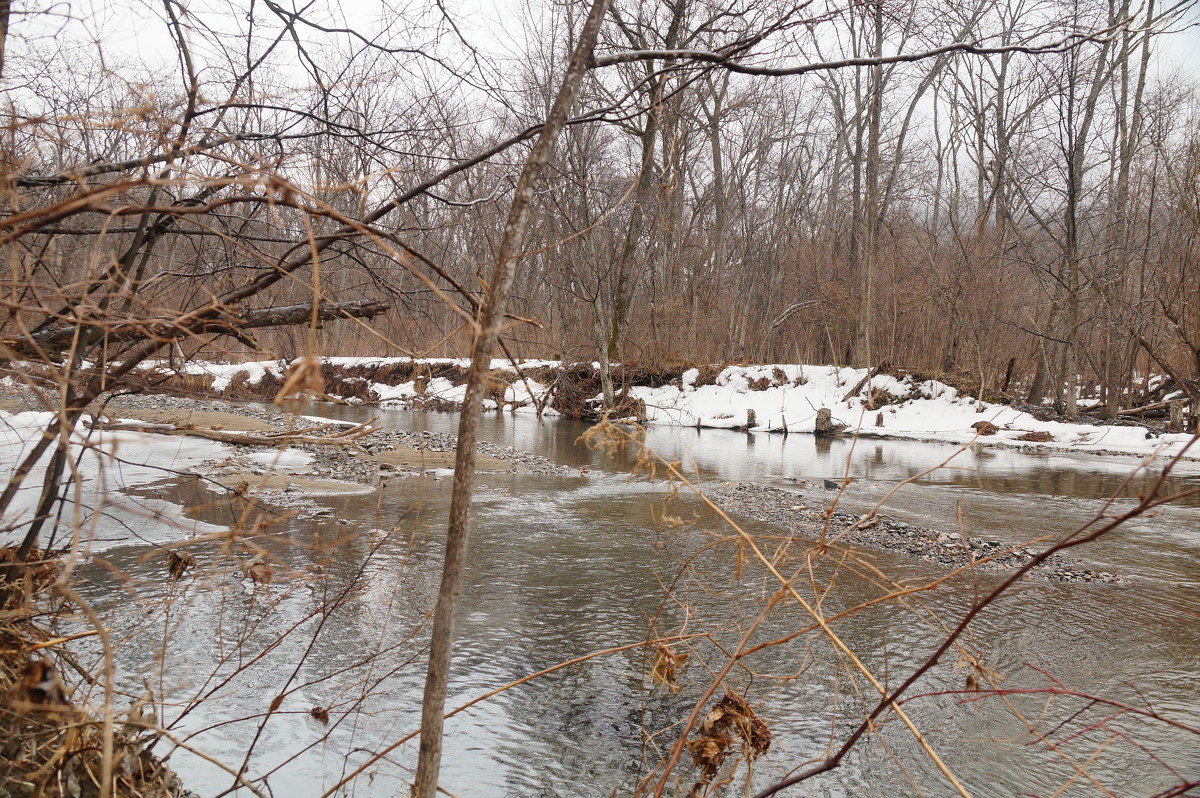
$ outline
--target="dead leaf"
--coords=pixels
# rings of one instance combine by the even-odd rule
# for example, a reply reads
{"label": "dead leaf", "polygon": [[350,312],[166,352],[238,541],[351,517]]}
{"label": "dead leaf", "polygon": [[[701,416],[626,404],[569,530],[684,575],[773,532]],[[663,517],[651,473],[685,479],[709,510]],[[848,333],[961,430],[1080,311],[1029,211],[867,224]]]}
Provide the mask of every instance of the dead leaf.
{"label": "dead leaf", "polygon": [[736,739],[741,742],[740,755],[749,763],[769,749],[773,734],[743,698],[727,692],[705,716],[692,739],[685,745],[702,774],[689,793],[689,798],[698,798],[711,783],[730,752]]}
{"label": "dead leaf", "polygon": [[167,565],[169,572],[173,579],[178,580],[184,576],[188,570],[196,566],[196,561],[191,555],[185,552],[168,551],[167,556]]}
{"label": "dead leaf", "polygon": [[296,395],[306,395],[317,398],[322,397],[325,393],[320,359],[311,356],[307,356],[294,361],[274,401],[275,405],[282,406],[292,397]]}
{"label": "dead leaf", "polygon": [[976,430],[979,436],[989,436],[994,435],[1000,430],[996,425],[986,421],[979,421],[972,424],[971,428]]}
{"label": "dead leaf", "polygon": [[996,685],[1004,681],[1004,677],[999,673],[976,657],[966,652],[962,652],[954,666],[955,670],[962,670],[966,671],[964,691],[971,692],[980,691],[985,680],[989,685]]}
{"label": "dead leaf", "polygon": [[665,685],[671,693],[679,691],[679,670],[689,657],[687,652],[678,653],[671,647],[660,644],[656,648],[650,671],[651,683]]}
{"label": "dead leaf", "polygon": [[328,709],[320,706],[315,706],[309,712],[310,716],[324,725],[328,725],[329,719]]}
{"label": "dead leaf", "polygon": [[66,689],[54,668],[50,658],[41,657],[30,660],[23,670],[20,680],[13,686],[13,706],[24,708],[38,707],[69,706]]}
{"label": "dead leaf", "polygon": [[273,579],[273,569],[269,561],[261,558],[255,558],[246,569],[246,572],[255,583],[260,584],[270,584]]}

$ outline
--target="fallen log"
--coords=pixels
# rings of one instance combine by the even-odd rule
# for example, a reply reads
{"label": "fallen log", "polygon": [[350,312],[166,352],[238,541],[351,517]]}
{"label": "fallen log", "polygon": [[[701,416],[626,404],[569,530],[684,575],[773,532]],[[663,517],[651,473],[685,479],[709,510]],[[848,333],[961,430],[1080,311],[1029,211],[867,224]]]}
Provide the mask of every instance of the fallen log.
{"label": "fallen log", "polygon": [[846,402],[859,393],[867,384],[871,380],[882,371],[885,371],[890,368],[890,363],[886,360],[869,369],[869,370],[855,385],[855,386],[842,397],[841,401]]}
{"label": "fallen log", "polygon": [[323,425],[292,431],[282,431],[274,433],[239,433],[170,424],[162,424],[127,422],[89,423],[89,428],[106,431],[132,431],[159,434],[191,436],[228,444],[270,446],[305,444],[342,446],[347,445],[356,445],[360,438],[383,429],[372,425],[376,418],[350,428],[331,425]]}
{"label": "fallen log", "polygon": [[[178,338],[191,334],[208,334],[227,335],[252,343],[245,334],[246,330],[305,324],[312,322],[314,311],[312,303],[302,303],[271,308],[231,310],[219,318],[201,320],[184,328],[176,323],[165,319],[108,322],[97,319],[45,330],[30,335],[10,337],[0,340],[0,350],[8,359],[14,356],[38,358],[58,356],[73,344],[78,334],[104,336],[109,342],[126,343],[147,339],[164,340]],[[316,321],[321,322],[337,319],[361,318],[369,320],[391,309],[389,304],[376,301],[355,301],[342,303],[322,302],[316,306]]]}
{"label": "fallen log", "polygon": [[1169,410],[1171,404],[1170,400],[1148,404],[1140,407],[1127,409],[1119,409],[1115,414],[1119,416],[1124,415],[1141,415],[1147,413],[1166,410]]}

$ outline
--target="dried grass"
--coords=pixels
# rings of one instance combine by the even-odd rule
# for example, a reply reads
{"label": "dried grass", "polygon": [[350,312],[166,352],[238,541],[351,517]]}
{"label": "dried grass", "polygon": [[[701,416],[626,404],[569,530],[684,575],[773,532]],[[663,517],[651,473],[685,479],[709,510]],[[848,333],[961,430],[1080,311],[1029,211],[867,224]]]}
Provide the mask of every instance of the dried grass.
{"label": "dried grass", "polygon": [[[60,654],[54,656],[49,633],[30,618],[34,613],[29,594],[40,595],[54,578],[52,567],[35,568],[31,576],[6,585],[0,597],[0,732],[0,795],[57,798],[92,798],[101,794],[103,722],[86,707],[74,705]],[[151,753],[157,734],[140,735],[118,728],[114,732],[113,780],[108,793],[116,798],[180,798],[187,794],[176,775]],[[0,549],[0,564],[12,563],[12,549]]]}

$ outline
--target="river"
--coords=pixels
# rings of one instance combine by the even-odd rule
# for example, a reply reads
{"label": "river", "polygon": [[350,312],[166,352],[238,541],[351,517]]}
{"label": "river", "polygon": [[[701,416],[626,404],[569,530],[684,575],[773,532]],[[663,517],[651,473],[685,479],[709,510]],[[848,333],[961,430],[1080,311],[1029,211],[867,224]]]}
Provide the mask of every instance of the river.
{"label": "river", "polygon": [[[629,476],[632,455],[595,452],[576,441],[587,427],[567,421],[487,415],[480,436],[575,467],[578,476],[479,474],[449,707],[562,661],[659,636],[706,633],[674,648],[690,652],[675,693],[649,683],[647,650],[634,648],[589,659],[501,693],[448,720],[442,786],[464,796],[626,795],[672,745],[679,726],[777,585],[728,542],[693,555],[729,532],[698,500],[685,494],[664,504],[667,484]],[[427,616],[437,586],[450,478],[438,475],[392,479],[375,495],[329,500],[330,517],[278,524],[230,550],[212,542],[195,546],[195,575],[173,583],[153,546],[128,544],[105,549],[102,561],[82,569],[85,595],[112,625],[122,686],[133,695],[150,688],[176,737],[229,764],[255,779],[266,775],[274,795],[320,796],[367,757],[418,728]],[[904,708],[957,777],[979,796],[1054,795],[1153,795],[1181,781],[1200,779],[1200,736],[1162,722],[1042,689],[1060,684],[1200,727],[1200,506],[1193,500],[1131,523],[1077,555],[1085,563],[1123,575],[1121,586],[1025,580],[977,619],[964,641],[1008,695],[941,694],[913,699]],[[900,490],[883,508],[896,520],[1015,543],[1045,534],[1063,534],[1096,514],[1138,463],[1136,459],[968,447],[942,469]],[[647,432],[649,445],[701,482],[751,480],[798,491],[798,502],[821,507],[834,497],[823,481],[850,478],[840,506],[860,512],[897,484],[948,459],[960,447],[909,441],[859,441],[660,427]],[[773,735],[772,749],[752,766],[753,787],[768,785],[846,736],[878,693],[817,633],[764,649],[731,672],[726,685],[746,695]],[[933,650],[943,633],[998,576],[983,574],[952,580],[908,603],[881,603],[840,619],[835,629],[866,665],[895,685]],[[784,795],[951,795],[949,784],[893,715],[833,772]],[[829,615],[878,597],[884,590],[863,566],[827,560],[798,584]],[[370,767],[344,794],[399,795],[415,759],[415,740]],[[153,493],[211,524],[229,525],[232,510],[188,478],[157,485]],[[454,415],[322,406],[312,412],[409,429],[454,431]],[[919,585],[943,574],[938,565],[886,551],[849,551],[897,581]],[[233,777],[199,757],[178,751],[170,759],[194,792],[211,797],[231,788]],[[808,621],[791,603],[775,609],[748,639],[753,643],[785,637]],[[967,673],[952,653],[912,689],[914,695],[960,689]],[[239,569],[255,551],[269,553],[276,572],[272,584],[255,588]],[[1181,490],[1200,480],[1200,463],[1183,463],[1167,488]],[[1125,486],[1126,507],[1160,466]],[[686,793],[697,773],[680,765],[676,792]],[[745,794],[745,768],[740,768],[729,794]],[[309,713],[313,706],[328,709],[328,725]],[[751,524],[749,531],[778,536],[778,530]],[[95,643],[80,642],[80,653],[95,656]],[[786,563],[799,564],[800,543]]]}

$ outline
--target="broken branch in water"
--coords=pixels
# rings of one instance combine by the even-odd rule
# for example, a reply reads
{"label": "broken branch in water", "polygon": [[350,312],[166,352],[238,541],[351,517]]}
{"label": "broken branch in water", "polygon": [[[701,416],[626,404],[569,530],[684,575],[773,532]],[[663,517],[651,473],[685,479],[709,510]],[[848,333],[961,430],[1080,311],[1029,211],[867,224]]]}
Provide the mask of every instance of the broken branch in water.
{"label": "broken branch in water", "polygon": [[88,423],[89,428],[107,431],[130,431],[157,434],[193,436],[228,444],[273,446],[297,444],[332,445],[357,445],[358,440],[381,429],[373,424],[377,419],[373,418],[368,421],[351,427],[327,424],[297,430],[266,433],[249,433],[227,432],[211,429],[203,429],[187,425],[133,422]]}

